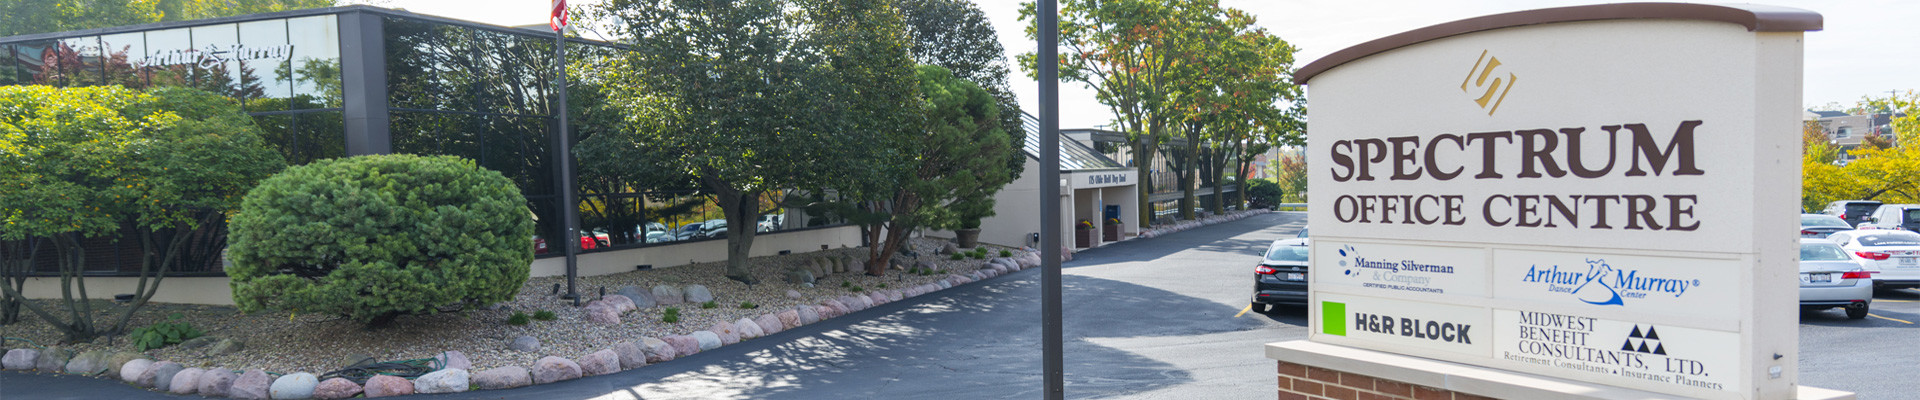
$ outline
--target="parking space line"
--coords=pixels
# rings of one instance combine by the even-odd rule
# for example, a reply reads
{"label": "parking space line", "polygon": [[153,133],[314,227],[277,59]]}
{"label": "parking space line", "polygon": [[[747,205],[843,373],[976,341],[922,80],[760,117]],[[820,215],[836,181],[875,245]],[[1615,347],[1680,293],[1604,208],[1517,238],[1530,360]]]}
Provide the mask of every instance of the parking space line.
{"label": "parking space line", "polygon": [[1870,312],[1869,316],[1882,319],[1903,323],[1908,324],[1914,324],[1913,322],[1881,316],[1876,314],[1871,314]]}
{"label": "parking space line", "polygon": [[1910,303],[1917,302],[1912,300],[1903,300],[1881,299],[1875,299],[1872,301],[1879,302],[1891,302],[1906,303]]}
{"label": "parking space line", "polygon": [[1251,310],[1251,304],[1249,304],[1249,305],[1243,308],[1239,313],[1235,315],[1235,319],[1240,317]]}

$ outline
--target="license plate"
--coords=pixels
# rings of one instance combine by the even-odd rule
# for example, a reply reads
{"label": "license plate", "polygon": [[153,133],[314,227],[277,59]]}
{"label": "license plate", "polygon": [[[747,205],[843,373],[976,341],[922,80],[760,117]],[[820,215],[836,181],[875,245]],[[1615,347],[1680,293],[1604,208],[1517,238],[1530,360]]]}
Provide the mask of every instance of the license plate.
{"label": "license plate", "polygon": [[1920,258],[1912,257],[1903,257],[1899,259],[1899,266],[1904,267],[1920,266]]}
{"label": "license plate", "polygon": [[1829,273],[1810,273],[1809,276],[1809,281],[1813,283],[1828,283],[1832,282],[1832,275]]}
{"label": "license plate", "polygon": [[1285,279],[1295,281],[1300,281],[1304,280],[1304,273],[1299,273],[1287,273]]}

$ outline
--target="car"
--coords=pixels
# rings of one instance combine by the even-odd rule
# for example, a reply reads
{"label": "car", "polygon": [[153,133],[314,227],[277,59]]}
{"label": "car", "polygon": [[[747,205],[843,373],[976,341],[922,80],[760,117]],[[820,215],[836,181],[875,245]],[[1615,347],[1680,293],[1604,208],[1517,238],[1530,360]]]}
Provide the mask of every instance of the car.
{"label": "car", "polygon": [[784,216],[780,214],[767,214],[760,217],[756,228],[757,232],[769,232],[781,229],[783,224]]}
{"label": "car", "polygon": [[1825,214],[1846,220],[1849,226],[1858,226],[1867,220],[1868,215],[1872,214],[1882,203],[1878,201],[1866,200],[1846,200],[1832,202],[1821,212]]}
{"label": "car", "polygon": [[1309,239],[1301,238],[1287,238],[1276,240],[1266,252],[1260,264],[1256,266],[1254,292],[1250,305],[1252,310],[1262,313],[1268,313],[1276,304],[1294,304],[1303,305],[1308,303],[1308,283],[1307,278],[1309,255]]}
{"label": "car", "polygon": [[1302,227],[1302,229],[1297,233],[1296,238],[1308,238],[1308,227]]}
{"label": "car", "polygon": [[1853,230],[1847,222],[1839,218],[1823,214],[1801,214],[1801,229],[1800,234],[1802,238],[1824,238],[1835,232],[1849,230]]}
{"label": "car", "polygon": [[1892,204],[1890,205],[1882,205],[1877,208],[1867,217],[1867,221],[1856,225],[1857,229],[1872,229],[1895,230],[1920,231],[1920,204]]}
{"label": "car", "polygon": [[676,240],[690,240],[694,238],[695,235],[701,231],[702,222],[695,222],[686,224],[680,226],[674,233]]}
{"label": "car", "polygon": [[1800,242],[1799,278],[1800,282],[1800,305],[1803,310],[1822,310],[1839,307],[1844,308],[1848,319],[1863,319],[1868,315],[1873,295],[1873,273],[1863,266],[1860,257],[1849,253],[1838,245],[1828,240],[1813,238],[1803,238]]}
{"label": "car", "polygon": [[725,238],[727,231],[727,221],[723,219],[715,219],[703,222],[699,231],[693,236],[698,239],[704,239]]}
{"label": "car", "polygon": [[1859,259],[1865,267],[1873,271],[1872,279],[1875,291],[1903,288],[1920,287],[1920,233],[1895,230],[1854,230],[1834,233],[1827,238]]}

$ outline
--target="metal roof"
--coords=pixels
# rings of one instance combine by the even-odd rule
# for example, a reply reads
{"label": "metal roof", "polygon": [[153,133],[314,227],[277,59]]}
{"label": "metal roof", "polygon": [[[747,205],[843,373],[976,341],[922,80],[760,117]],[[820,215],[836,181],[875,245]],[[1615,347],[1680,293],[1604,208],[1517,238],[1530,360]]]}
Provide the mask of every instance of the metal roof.
{"label": "metal roof", "polygon": [[[1124,166],[1063,134],[1059,134],[1059,145],[1060,165],[1061,171],[1086,170],[1120,169]],[[1031,114],[1022,112],[1022,126],[1026,132],[1023,149],[1029,157],[1037,160],[1040,152],[1040,131],[1039,122],[1036,117]]]}

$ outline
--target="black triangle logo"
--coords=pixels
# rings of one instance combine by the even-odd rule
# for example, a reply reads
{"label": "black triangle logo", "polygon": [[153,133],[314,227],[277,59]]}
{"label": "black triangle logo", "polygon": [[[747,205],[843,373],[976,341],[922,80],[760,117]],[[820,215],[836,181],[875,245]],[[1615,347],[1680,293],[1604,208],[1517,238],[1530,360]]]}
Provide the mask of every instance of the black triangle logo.
{"label": "black triangle logo", "polygon": [[1660,339],[1656,332],[1654,327],[1650,326],[1646,332],[1646,339],[1656,340]]}
{"label": "black triangle logo", "polygon": [[1640,345],[1637,350],[1637,352],[1644,353],[1651,353],[1649,349],[1645,346],[1645,342],[1643,341]]}
{"label": "black triangle logo", "polygon": [[1643,338],[1641,331],[1637,325],[1635,325],[1629,337],[1632,338]]}
{"label": "black triangle logo", "polygon": [[1635,350],[1631,339],[1627,339],[1625,343],[1623,343],[1622,351],[1626,351],[1631,352]]}
{"label": "black triangle logo", "polygon": [[1667,355],[1667,354],[1664,350],[1664,346],[1665,345],[1661,344],[1657,346],[1655,350],[1654,350],[1653,354],[1663,355]]}

